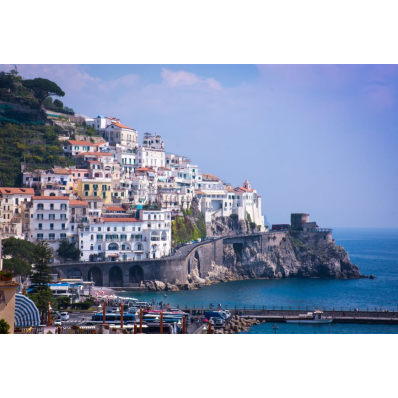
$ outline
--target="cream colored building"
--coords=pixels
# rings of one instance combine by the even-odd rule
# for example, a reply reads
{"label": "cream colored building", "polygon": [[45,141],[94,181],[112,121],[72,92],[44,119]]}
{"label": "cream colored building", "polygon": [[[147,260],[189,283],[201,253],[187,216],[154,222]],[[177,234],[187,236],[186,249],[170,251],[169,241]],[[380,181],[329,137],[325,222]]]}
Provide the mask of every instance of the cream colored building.
{"label": "cream colored building", "polygon": [[8,282],[0,281],[0,319],[4,319],[10,326],[9,333],[12,334],[14,333],[14,328],[15,306],[15,297],[17,288],[19,284],[13,281]]}
{"label": "cream colored building", "polygon": [[34,188],[0,188],[0,218],[4,219],[1,224],[2,228],[2,238],[5,239],[10,237],[23,238],[29,229],[29,205],[34,194]]}

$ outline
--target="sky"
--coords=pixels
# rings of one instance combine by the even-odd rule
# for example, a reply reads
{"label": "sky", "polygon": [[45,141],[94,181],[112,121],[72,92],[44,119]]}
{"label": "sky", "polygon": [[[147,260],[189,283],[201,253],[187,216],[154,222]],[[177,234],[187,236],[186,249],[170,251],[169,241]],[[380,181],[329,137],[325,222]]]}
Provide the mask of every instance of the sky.
{"label": "sky", "polygon": [[[140,141],[145,132],[161,134],[167,151],[187,156],[205,173],[211,173],[236,187],[247,179],[262,197],[263,211],[270,223],[289,223],[291,212],[305,212],[322,227],[398,227],[398,65],[17,65],[19,73],[25,78],[43,77],[54,81],[67,93],[61,100],[77,113],[93,117],[100,114],[121,119],[122,123],[138,130]],[[9,65],[3,65],[0,70],[10,70]]]}

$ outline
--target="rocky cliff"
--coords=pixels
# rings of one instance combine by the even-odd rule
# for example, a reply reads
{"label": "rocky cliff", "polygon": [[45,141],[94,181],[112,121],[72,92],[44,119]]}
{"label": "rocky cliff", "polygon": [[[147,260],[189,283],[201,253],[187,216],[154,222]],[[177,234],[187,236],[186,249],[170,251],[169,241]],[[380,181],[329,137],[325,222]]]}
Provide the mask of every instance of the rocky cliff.
{"label": "rocky cliff", "polygon": [[217,281],[234,280],[254,278],[274,278],[297,277],[326,278],[346,279],[353,278],[360,278],[361,274],[357,266],[351,263],[348,253],[340,246],[335,245],[334,240],[326,241],[318,233],[299,233],[294,236],[286,233],[278,246],[270,246],[265,254],[261,253],[259,245],[256,241],[251,246],[243,248],[242,253],[237,253],[232,245],[224,245],[224,262],[223,266],[213,265],[214,272],[210,273],[208,277],[209,281]]}

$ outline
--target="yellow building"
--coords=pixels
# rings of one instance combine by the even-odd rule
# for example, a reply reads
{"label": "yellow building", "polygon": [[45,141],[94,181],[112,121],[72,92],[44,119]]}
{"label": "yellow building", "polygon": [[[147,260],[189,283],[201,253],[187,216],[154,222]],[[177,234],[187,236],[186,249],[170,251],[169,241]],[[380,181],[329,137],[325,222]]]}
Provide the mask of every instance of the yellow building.
{"label": "yellow building", "polygon": [[10,326],[9,333],[12,334],[14,333],[14,327],[15,305],[15,300],[16,290],[19,284],[13,281],[8,282],[0,281],[0,319],[4,319]]}
{"label": "yellow building", "polygon": [[111,179],[109,178],[101,179],[95,178],[97,179],[82,179],[78,180],[77,185],[77,192],[78,196],[84,200],[90,197],[100,197],[103,203],[112,203],[112,194]]}

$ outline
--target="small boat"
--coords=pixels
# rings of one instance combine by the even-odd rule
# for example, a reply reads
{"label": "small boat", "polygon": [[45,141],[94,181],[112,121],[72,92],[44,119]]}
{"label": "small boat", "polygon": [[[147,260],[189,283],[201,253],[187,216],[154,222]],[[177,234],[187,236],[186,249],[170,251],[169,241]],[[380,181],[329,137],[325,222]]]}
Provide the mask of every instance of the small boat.
{"label": "small boat", "polygon": [[315,323],[320,324],[327,324],[333,322],[333,318],[329,316],[327,317],[323,315],[323,311],[317,310],[313,311],[315,312],[309,312],[306,314],[301,314],[300,313],[298,317],[289,317],[284,319],[288,323],[306,323],[311,324]]}

